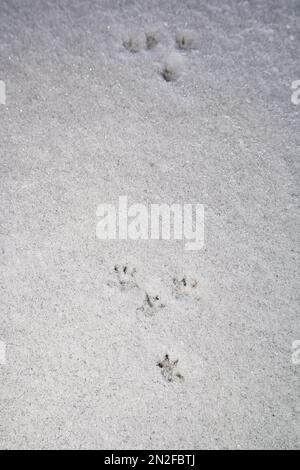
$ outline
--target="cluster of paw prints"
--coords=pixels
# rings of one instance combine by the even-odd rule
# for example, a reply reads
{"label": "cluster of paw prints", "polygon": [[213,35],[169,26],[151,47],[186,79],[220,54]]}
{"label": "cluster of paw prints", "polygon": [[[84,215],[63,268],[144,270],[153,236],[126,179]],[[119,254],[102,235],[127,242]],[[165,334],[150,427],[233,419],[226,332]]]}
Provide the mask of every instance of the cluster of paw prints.
{"label": "cluster of paw prints", "polygon": [[[130,53],[136,53],[144,49],[149,50],[155,48],[160,42],[159,34],[153,30],[142,35],[131,33],[123,38],[123,45]],[[171,53],[165,60],[160,69],[160,75],[168,82],[175,81],[179,76],[183,67],[182,58],[179,54]],[[175,46],[178,51],[189,51],[195,47],[195,39],[193,34],[187,31],[182,31],[175,36]]]}
{"label": "cluster of paw prints", "polygon": [[[142,289],[139,284],[136,277],[137,269],[128,265],[114,265],[114,283],[118,286],[121,291],[128,291],[135,288]],[[144,300],[142,305],[137,308],[137,314],[140,315],[142,314],[144,318],[148,318],[153,317],[160,312],[160,310],[167,306],[162,301],[159,293],[146,291],[144,293]],[[192,296],[198,284],[197,280],[188,277],[185,275],[181,277],[174,277],[172,280],[172,293],[175,298],[180,298],[184,296]],[[167,353],[162,360],[157,363],[157,365],[161,370],[162,375],[165,380],[169,382],[184,382],[184,377],[178,370],[178,360],[171,360]]]}

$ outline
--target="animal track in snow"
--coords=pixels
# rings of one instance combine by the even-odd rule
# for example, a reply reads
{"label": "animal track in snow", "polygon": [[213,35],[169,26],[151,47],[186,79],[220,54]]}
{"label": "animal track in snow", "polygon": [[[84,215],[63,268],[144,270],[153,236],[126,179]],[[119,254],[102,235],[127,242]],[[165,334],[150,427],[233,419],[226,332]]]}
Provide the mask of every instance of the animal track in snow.
{"label": "animal track in snow", "polygon": [[143,305],[137,309],[137,312],[143,312],[145,316],[150,317],[154,316],[159,310],[165,307],[166,306],[162,303],[159,295],[152,295],[146,292],[145,293],[145,297]]}
{"label": "animal track in snow", "polygon": [[128,50],[129,52],[134,53],[139,52],[144,46],[144,39],[140,34],[136,33],[129,33],[123,37],[123,44],[124,48]]}
{"label": "animal track in snow", "polygon": [[114,270],[115,275],[117,279],[117,282],[121,290],[128,290],[133,288],[138,287],[136,279],[135,280],[136,269],[128,265],[115,265]]}
{"label": "animal track in snow", "polygon": [[146,43],[147,49],[153,49],[158,43],[159,42],[158,33],[155,31],[154,31],[151,30],[146,32]]}
{"label": "animal track in snow", "polygon": [[180,278],[174,277],[173,280],[173,294],[178,298],[185,296],[188,296],[196,294],[196,288],[198,284],[198,281],[185,275],[182,277],[178,277]]}
{"label": "animal track in snow", "polygon": [[185,50],[189,50],[193,48],[195,41],[194,35],[191,32],[187,31],[181,31],[183,32],[179,32],[176,36],[176,44],[178,49]]}
{"label": "animal track in snow", "polygon": [[171,53],[166,59],[163,65],[161,72],[162,77],[168,82],[174,81],[178,79],[182,71],[183,67],[183,63],[182,59],[178,54],[174,53]]}
{"label": "animal track in snow", "polygon": [[179,382],[183,383],[184,379],[183,375],[179,372],[177,367],[178,365],[178,359],[174,361],[171,361],[169,356],[170,355],[166,354],[163,360],[158,362],[157,365],[161,370],[162,375],[166,381],[171,382]]}

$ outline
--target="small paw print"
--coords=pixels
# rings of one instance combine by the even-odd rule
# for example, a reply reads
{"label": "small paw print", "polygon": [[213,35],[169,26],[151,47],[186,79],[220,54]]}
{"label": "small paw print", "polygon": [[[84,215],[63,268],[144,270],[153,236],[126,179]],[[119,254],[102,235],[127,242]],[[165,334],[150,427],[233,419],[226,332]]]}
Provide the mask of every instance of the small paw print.
{"label": "small paw print", "polygon": [[171,53],[166,59],[163,65],[161,72],[162,77],[168,82],[174,81],[178,79],[182,71],[183,67],[183,63],[182,59],[178,54],[174,53]]}
{"label": "small paw print", "polygon": [[176,44],[178,49],[185,50],[189,50],[193,48],[195,41],[194,35],[191,32],[187,31],[181,31],[183,32],[179,32],[176,36]]}
{"label": "small paw print", "polygon": [[137,284],[135,277],[136,271],[136,269],[131,267],[127,265],[115,265],[114,270],[114,272],[116,276],[118,284],[122,291],[123,290],[128,290],[133,288],[138,287]]}
{"label": "small paw print", "polygon": [[133,32],[133,33],[126,34],[123,38],[123,45],[125,49],[132,53],[136,53],[143,49],[144,45],[144,39],[141,35],[141,34]]}
{"label": "small paw print", "polygon": [[143,312],[145,316],[151,317],[155,315],[159,310],[165,307],[165,306],[161,301],[160,296],[156,294],[154,295],[148,294],[150,293],[145,292],[145,297],[143,305],[139,308],[136,310],[139,312]]}
{"label": "small paw print", "polygon": [[198,281],[192,278],[190,278],[185,275],[182,277],[178,278],[174,277],[173,280],[173,292],[176,298],[177,297],[181,297],[187,295],[191,295],[195,293],[197,285],[198,285]]}
{"label": "small paw print", "polygon": [[158,35],[156,31],[148,31],[146,34],[146,43],[147,49],[152,49],[157,46],[158,42],[159,42]]}
{"label": "small paw print", "polygon": [[158,362],[157,365],[161,370],[162,375],[166,381],[171,382],[179,382],[183,383],[184,379],[183,375],[179,372],[177,367],[178,365],[178,359],[174,361],[171,361],[169,356],[170,355],[166,354],[163,360]]}

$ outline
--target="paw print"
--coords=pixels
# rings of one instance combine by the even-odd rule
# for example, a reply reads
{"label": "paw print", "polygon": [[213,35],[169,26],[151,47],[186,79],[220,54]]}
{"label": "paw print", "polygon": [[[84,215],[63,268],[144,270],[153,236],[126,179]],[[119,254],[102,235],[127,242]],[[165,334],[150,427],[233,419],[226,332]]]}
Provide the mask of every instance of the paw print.
{"label": "paw print", "polygon": [[144,301],[143,306],[137,309],[138,313],[139,311],[143,312],[145,316],[151,317],[155,315],[159,310],[165,307],[166,306],[162,303],[159,295],[150,295],[150,294],[146,292]]}
{"label": "paw print", "polygon": [[144,44],[144,40],[141,36],[140,34],[135,33],[131,33],[126,35],[123,37],[123,44],[124,48],[128,50],[129,52],[134,53],[138,52],[143,48]]}
{"label": "paw print", "polygon": [[181,278],[173,278],[173,292],[176,298],[181,297],[187,295],[191,295],[195,293],[198,282],[197,280],[190,278],[189,278],[185,275]]}
{"label": "paw print", "polygon": [[118,284],[122,291],[123,290],[128,290],[133,288],[138,287],[137,284],[135,277],[136,271],[136,269],[126,265],[118,266],[120,265],[115,265],[114,270],[115,276],[116,274]]}
{"label": "paw print", "polygon": [[168,354],[166,354],[163,360],[158,362],[157,365],[161,370],[162,375],[166,381],[171,382],[183,382],[184,378],[177,368],[178,364],[178,359],[174,361],[171,361]]}
{"label": "paw print", "polygon": [[153,49],[157,45],[159,41],[158,39],[158,35],[156,31],[148,31],[146,34],[146,43],[147,49]]}
{"label": "paw print", "polygon": [[181,31],[183,32],[179,32],[176,36],[176,44],[178,49],[185,50],[189,50],[193,48],[195,40],[194,36],[191,32],[187,31]]}
{"label": "paw print", "polygon": [[172,53],[166,59],[162,69],[161,72],[162,77],[168,82],[174,81],[178,79],[182,71],[183,65],[182,59],[178,54]]}

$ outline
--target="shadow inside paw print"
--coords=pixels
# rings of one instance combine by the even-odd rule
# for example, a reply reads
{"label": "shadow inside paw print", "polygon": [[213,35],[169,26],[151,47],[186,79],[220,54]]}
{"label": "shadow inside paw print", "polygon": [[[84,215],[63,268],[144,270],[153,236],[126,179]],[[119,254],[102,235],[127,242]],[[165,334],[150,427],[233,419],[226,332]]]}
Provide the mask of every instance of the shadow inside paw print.
{"label": "shadow inside paw print", "polygon": [[158,34],[154,31],[148,31],[146,34],[146,43],[147,49],[152,49],[157,46],[158,42],[159,42],[158,38]]}
{"label": "shadow inside paw print", "polygon": [[178,359],[174,361],[171,361],[168,354],[166,354],[163,360],[157,363],[157,365],[161,370],[162,375],[166,381],[171,382],[183,382],[184,378],[177,368],[178,363]]}
{"label": "shadow inside paw print", "polygon": [[191,295],[196,293],[196,288],[198,284],[198,281],[194,279],[189,278],[185,275],[181,278],[173,278],[173,292],[176,298],[177,297],[181,297],[187,295]]}
{"label": "shadow inside paw print", "polygon": [[120,265],[115,265],[114,270],[114,272],[117,278],[117,281],[121,290],[126,290],[137,287],[137,283],[135,278],[136,270],[136,269],[126,265],[118,266]]}
{"label": "shadow inside paw print", "polygon": [[144,301],[143,305],[139,308],[136,310],[139,312],[143,312],[145,316],[146,316],[150,317],[155,315],[159,310],[165,307],[166,306],[162,303],[159,295],[151,295],[146,292]]}
{"label": "shadow inside paw print", "polygon": [[123,45],[125,49],[132,53],[137,53],[143,48],[144,42],[143,38],[138,34],[134,33],[132,34],[128,34],[123,37]]}
{"label": "shadow inside paw print", "polygon": [[184,50],[188,50],[192,49],[195,43],[195,39],[193,34],[190,32],[186,31],[182,31],[176,35],[176,44],[178,49]]}

